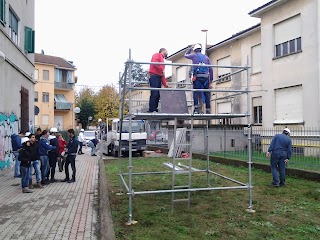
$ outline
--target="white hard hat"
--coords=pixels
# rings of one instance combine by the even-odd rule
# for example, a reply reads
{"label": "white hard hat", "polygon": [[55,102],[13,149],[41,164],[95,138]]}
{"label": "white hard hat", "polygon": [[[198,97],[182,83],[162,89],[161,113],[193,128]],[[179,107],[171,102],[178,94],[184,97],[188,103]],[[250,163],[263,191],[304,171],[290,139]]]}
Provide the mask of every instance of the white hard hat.
{"label": "white hard hat", "polygon": [[201,51],[202,47],[200,44],[195,44],[193,48],[194,52],[196,49],[200,49]]}
{"label": "white hard hat", "polygon": [[288,128],[286,128],[282,131],[285,133],[289,134],[290,136],[290,129]]}
{"label": "white hard hat", "polygon": [[99,117],[98,122],[101,122],[103,120],[100,118]]}
{"label": "white hard hat", "polygon": [[57,133],[58,132],[57,129],[58,128],[52,127],[50,130],[51,133]]}
{"label": "white hard hat", "polygon": [[26,132],[25,135],[25,137],[30,137],[28,136],[32,133],[30,132]]}
{"label": "white hard hat", "polygon": [[25,143],[25,142],[29,141],[29,138],[28,137],[25,137],[21,138],[21,144]]}
{"label": "white hard hat", "polygon": [[79,130],[82,132],[84,132],[84,129]]}

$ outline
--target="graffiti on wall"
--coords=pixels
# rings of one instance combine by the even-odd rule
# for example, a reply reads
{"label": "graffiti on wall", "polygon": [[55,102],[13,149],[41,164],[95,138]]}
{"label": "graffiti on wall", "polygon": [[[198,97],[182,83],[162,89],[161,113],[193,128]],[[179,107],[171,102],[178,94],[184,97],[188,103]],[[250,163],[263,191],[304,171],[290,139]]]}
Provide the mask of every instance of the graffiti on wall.
{"label": "graffiti on wall", "polygon": [[14,157],[12,151],[11,139],[11,135],[14,133],[18,134],[19,121],[17,116],[13,113],[12,112],[9,116],[8,114],[0,113],[0,170],[2,170],[6,168],[10,168],[13,163],[13,159]]}

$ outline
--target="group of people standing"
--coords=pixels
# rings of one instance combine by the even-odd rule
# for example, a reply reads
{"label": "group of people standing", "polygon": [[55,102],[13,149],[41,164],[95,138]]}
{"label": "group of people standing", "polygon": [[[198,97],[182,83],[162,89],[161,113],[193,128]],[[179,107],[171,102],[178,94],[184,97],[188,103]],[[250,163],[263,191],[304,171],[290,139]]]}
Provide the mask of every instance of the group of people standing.
{"label": "group of people standing", "polygon": [[[61,181],[71,183],[76,181],[76,170],[75,161],[79,143],[75,136],[75,133],[73,129],[69,129],[68,132],[70,139],[68,143],[63,139],[62,135],[58,132],[56,128],[51,128],[50,131],[38,128],[36,135],[29,132],[25,133],[14,134],[11,136],[12,146],[15,161],[14,174],[14,178],[21,178],[22,192],[25,193],[32,193],[32,188],[43,188],[43,186],[51,183],[56,182],[55,175],[55,171],[58,162],[59,171],[62,172],[64,167],[65,173],[65,179]],[[34,169],[36,177],[36,183],[32,185],[32,169]],[[69,165],[71,165],[72,171],[72,178],[70,178],[69,171]]]}

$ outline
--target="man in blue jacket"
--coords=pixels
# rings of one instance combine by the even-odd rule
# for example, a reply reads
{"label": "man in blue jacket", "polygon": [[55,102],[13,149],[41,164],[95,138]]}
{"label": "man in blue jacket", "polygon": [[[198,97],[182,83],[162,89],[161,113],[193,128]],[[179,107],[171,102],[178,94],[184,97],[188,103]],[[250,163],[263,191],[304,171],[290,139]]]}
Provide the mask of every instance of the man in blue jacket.
{"label": "man in blue jacket", "polygon": [[46,180],[46,178],[49,168],[49,164],[48,151],[53,150],[57,147],[49,145],[48,139],[49,137],[49,133],[47,130],[43,130],[40,138],[39,145],[39,150],[41,165],[41,178],[42,176],[41,183],[42,185],[46,185],[50,183],[50,182]]}
{"label": "man in blue jacket", "polygon": [[[65,166],[65,170],[66,178],[61,182],[65,182],[72,183],[76,181],[75,176],[76,178],[76,170],[75,161],[77,153],[79,141],[75,138],[75,133],[73,129],[69,129],[68,132],[70,139],[66,147],[67,158],[66,159]],[[72,172],[73,170],[72,179],[70,179],[69,174],[69,164],[71,164]]]}
{"label": "man in blue jacket", "polygon": [[[276,134],[273,138],[267,152],[266,156],[269,158],[271,153],[271,159],[270,163],[272,176],[273,178],[272,182],[272,186],[277,187],[279,186],[284,187],[285,183],[285,169],[286,165],[291,157],[292,153],[292,142],[290,138],[289,139],[290,134],[290,130],[287,128],[285,128],[282,134]],[[280,178],[280,182],[279,179],[278,170],[279,169]]]}
{"label": "man in blue jacket", "polygon": [[20,169],[20,161],[18,160],[19,154],[19,152],[22,147],[21,140],[24,135],[22,132],[19,132],[19,134],[12,134],[11,139],[12,149],[15,161],[14,172],[14,177],[17,178],[21,178]]}
{"label": "man in blue jacket", "polygon": [[50,145],[56,147],[55,149],[48,152],[49,164],[49,169],[47,175],[47,181],[49,181],[49,176],[50,178],[50,182],[54,182],[56,181],[55,176],[55,171],[57,163],[57,161],[59,157],[59,145],[58,140],[56,136],[57,132],[57,128],[53,127],[50,130],[51,135],[49,137]]}
{"label": "man in blue jacket", "polygon": [[[213,71],[212,67],[201,66],[197,66],[192,68],[192,72],[193,78],[192,77],[193,85],[193,89],[207,89],[212,88],[213,75]],[[189,48],[185,54],[185,58],[192,60],[192,64],[212,65],[211,64],[209,57],[201,53],[202,47],[200,44],[196,44]],[[210,92],[200,92],[198,91],[193,93],[194,105],[194,113],[196,114],[201,113],[201,109],[199,109],[199,97],[201,93],[205,101],[206,105],[206,114],[211,114]],[[193,49],[193,54],[192,52]]]}

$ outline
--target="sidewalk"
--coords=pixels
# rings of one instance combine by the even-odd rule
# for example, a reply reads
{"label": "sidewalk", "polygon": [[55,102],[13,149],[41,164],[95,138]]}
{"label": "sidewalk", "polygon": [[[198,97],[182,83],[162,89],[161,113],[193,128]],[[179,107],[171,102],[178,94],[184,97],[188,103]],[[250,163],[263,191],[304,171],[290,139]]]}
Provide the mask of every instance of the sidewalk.
{"label": "sidewalk", "polygon": [[[34,193],[26,194],[21,192],[21,179],[15,179],[13,176],[13,171],[0,177],[0,239],[49,239],[65,240],[74,239],[97,239],[96,232],[99,232],[99,227],[96,210],[98,207],[98,189],[99,157],[93,157],[89,155],[89,149],[85,149],[88,153],[81,155],[77,155],[76,162],[76,166],[77,170],[75,183],[70,183],[56,182],[46,186],[42,189],[34,189]],[[56,168],[56,180],[62,180],[65,178],[65,174]],[[72,174],[71,165],[68,171]],[[35,181],[35,176],[33,176],[33,184]]]}

